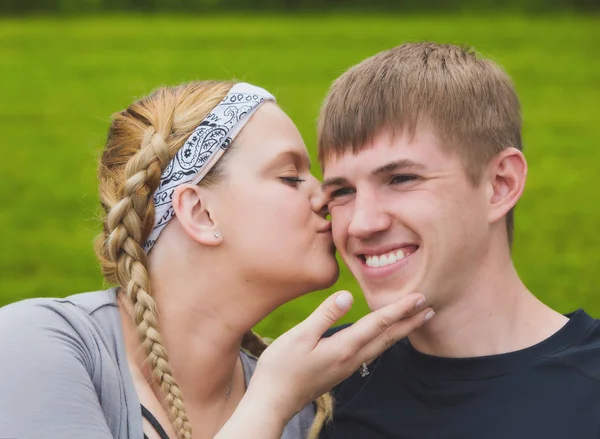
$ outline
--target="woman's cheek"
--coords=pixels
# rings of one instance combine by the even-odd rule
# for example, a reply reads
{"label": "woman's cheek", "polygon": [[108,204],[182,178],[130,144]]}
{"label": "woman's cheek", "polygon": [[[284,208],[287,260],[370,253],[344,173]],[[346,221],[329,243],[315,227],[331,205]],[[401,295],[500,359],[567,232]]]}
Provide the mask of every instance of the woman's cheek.
{"label": "woman's cheek", "polygon": [[308,217],[309,219],[312,212],[311,206],[309,200],[305,196],[301,197],[289,195],[285,201],[281,205],[282,210],[285,212],[286,217],[295,223],[301,222],[305,222]]}

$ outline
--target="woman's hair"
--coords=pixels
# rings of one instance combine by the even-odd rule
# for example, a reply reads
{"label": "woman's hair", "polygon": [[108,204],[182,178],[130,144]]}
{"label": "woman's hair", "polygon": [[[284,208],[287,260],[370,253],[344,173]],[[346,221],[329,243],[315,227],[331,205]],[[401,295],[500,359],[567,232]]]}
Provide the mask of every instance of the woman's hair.
{"label": "woman's hair", "polygon": [[[234,84],[230,82],[196,81],[173,87],[162,87],[131,105],[125,110],[114,115],[105,147],[100,159],[98,172],[100,203],[104,211],[103,230],[96,240],[96,251],[104,276],[108,282],[119,285],[132,305],[139,336],[155,379],[164,393],[167,412],[180,439],[191,439],[191,428],[183,402],[183,396],[170,365],[159,331],[157,306],[152,296],[148,270],[148,258],[142,247],[154,225],[155,217],[153,195],[160,182],[161,174],[189,136],[213,108],[223,99]],[[311,431],[311,438],[316,438],[323,423],[331,417],[332,399],[328,394],[317,399],[317,415]],[[242,347],[258,358],[267,345],[256,333],[250,332],[244,336]],[[217,184],[223,177],[223,160],[221,158],[199,185]]]}

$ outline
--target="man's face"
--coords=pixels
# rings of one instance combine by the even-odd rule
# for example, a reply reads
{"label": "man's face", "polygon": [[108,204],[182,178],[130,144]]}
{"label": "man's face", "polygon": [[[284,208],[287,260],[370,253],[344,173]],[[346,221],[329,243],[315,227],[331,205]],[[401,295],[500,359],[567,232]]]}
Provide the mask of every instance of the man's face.
{"label": "man's face", "polygon": [[356,155],[350,153],[328,160],[324,165],[324,189],[330,200],[329,205],[332,221],[334,243],[346,263],[359,282],[371,309],[377,309],[411,292],[418,292],[426,296],[430,305],[440,306],[461,292],[473,279],[474,267],[486,252],[490,224],[487,220],[488,193],[484,189],[485,185],[475,186],[469,181],[459,156],[443,152],[432,129],[420,128],[411,142],[404,134],[392,138],[386,130],[380,133]]}

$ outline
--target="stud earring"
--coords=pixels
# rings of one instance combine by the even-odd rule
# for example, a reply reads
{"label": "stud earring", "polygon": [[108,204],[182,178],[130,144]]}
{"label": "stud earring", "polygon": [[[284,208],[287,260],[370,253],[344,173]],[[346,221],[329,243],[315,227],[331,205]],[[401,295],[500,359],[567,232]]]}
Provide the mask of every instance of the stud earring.
{"label": "stud earring", "polygon": [[220,238],[221,236],[220,232],[218,231],[214,233],[214,237],[216,238]]}

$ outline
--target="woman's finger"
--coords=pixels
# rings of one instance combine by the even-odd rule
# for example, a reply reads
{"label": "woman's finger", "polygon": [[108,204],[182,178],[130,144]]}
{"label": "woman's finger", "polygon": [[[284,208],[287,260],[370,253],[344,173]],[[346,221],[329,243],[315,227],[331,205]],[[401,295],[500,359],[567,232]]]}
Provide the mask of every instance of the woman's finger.
{"label": "woman's finger", "polygon": [[400,340],[408,336],[411,332],[425,324],[435,314],[431,308],[426,308],[392,325],[384,332],[362,348],[356,357],[359,365],[363,362],[371,361]]}
{"label": "woman's finger", "polygon": [[[384,334],[391,326],[412,316],[419,311],[425,306],[425,300],[423,296],[416,293],[412,293],[384,307],[370,313],[359,320],[349,327],[335,334],[331,338],[333,343],[343,345],[348,349],[357,353],[365,347],[365,346]],[[407,327],[411,327],[410,323]]]}
{"label": "woman's finger", "polygon": [[294,334],[306,336],[314,338],[315,345],[325,332],[347,313],[353,302],[353,295],[347,291],[339,291],[330,296],[321,303],[316,310],[303,321],[291,330]]}

